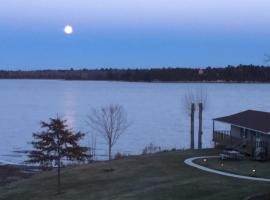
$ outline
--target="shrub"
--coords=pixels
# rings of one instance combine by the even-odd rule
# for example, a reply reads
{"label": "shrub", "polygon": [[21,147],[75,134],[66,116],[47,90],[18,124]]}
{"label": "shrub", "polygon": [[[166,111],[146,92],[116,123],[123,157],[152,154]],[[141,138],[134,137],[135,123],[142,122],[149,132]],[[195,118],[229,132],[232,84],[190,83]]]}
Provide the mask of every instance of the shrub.
{"label": "shrub", "polygon": [[143,149],[142,154],[143,155],[151,154],[156,153],[161,151],[161,147],[153,145],[151,142],[150,144]]}
{"label": "shrub", "polygon": [[114,159],[117,160],[122,159],[128,156],[129,155],[123,154],[122,154],[119,152],[115,154]]}

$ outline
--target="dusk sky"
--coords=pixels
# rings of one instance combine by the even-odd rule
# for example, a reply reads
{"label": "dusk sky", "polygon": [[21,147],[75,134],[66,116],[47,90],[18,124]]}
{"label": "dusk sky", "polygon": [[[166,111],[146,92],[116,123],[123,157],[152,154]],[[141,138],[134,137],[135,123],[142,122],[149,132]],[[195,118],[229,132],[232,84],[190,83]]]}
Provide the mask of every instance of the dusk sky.
{"label": "dusk sky", "polygon": [[[115,68],[154,67],[175,67],[220,66],[244,64],[265,64],[264,55],[270,52],[270,0],[87,0],[2,0],[0,8],[0,69],[17,69],[78,68],[90,68],[111,67]],[[71,25],[74,30],[73,34],[66,35],[63,30],[66,25]]]}

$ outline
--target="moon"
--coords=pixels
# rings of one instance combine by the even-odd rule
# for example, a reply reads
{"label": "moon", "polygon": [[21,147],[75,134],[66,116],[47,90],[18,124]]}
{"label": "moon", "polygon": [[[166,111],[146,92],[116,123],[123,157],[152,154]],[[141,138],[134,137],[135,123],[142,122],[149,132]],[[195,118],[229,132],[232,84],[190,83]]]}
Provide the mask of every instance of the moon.
{"label": "moon", "polygon": [[73,33],[73,27],[70,25],[66,25],[64,28],[64,33],[68,35]]}

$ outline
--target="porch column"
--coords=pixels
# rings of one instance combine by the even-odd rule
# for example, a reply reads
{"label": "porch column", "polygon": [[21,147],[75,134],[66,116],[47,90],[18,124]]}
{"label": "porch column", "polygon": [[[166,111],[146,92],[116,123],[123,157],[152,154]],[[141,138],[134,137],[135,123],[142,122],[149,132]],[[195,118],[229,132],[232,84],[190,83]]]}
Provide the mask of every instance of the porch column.
{"label": "porch column", "polygon": [[215,132],[215,120],[213,120],[213,128],[212,134],[213,136],[214,146],[216,149],[216,145]]}

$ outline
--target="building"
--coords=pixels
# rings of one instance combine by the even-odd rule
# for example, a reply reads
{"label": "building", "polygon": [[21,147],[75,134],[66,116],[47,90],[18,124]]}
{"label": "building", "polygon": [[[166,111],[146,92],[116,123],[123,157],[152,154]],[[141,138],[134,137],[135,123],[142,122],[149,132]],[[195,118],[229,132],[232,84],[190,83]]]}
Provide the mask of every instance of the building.
{"label": "building", "polygon": [[270,150],[269,146],[270,142],[270,113],[266,112],[251,110],[245,111],[228,116],[213,119],[213,140],[215,145],[222,145],[227,147],[231,147],[237,149],[241,152],[251,156],[258,160],[263,160],[270,159]]}

